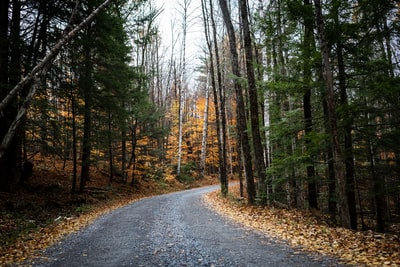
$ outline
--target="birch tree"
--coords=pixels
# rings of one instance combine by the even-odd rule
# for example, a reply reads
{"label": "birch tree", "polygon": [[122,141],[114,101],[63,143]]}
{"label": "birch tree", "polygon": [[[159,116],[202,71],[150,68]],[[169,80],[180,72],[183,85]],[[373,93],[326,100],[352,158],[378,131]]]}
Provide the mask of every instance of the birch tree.
{"label": "birch tree", "polygon": [[206,166],[207,146],[208,130],[209,109],[209,81],[210,77],[208,69],[208,67],[207,66],[205,70],[206,76],[206,80],[204,85],[205,95],[205,105],[203,114],[203,120],[202,139],[201,146],[200,165],[201,174],[203,177],[205,176]]}
{"label": "birch tree", "polygon": [[180,70],[181,72],[178,87],[178,99],[179,103],[178,112],[179,121],[178,122],[178,153],[177,172],[178,177],[181,169],[182,153],[183,129],[183,124],[185,99],[186,81],[186,47],[187,43],[186,41],[188,28],[189,18],[189,8],[192,0],[184,0],[180,5],[182,16],[181,26],[182,28],[182,37],[180,59]]}

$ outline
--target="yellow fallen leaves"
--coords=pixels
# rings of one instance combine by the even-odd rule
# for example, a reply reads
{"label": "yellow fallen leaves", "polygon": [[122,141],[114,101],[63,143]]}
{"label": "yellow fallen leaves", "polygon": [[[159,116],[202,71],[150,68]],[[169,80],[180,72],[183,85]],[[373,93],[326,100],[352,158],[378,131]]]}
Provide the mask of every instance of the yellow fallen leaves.
{"label": "yellow fallen leaves", "polygon": [[342,228],[330,227],[323,222],[318,220],[310,214],[294,210],[248,206],[240,202],[222,198],[218,192],[213,192],[204,196],[204,200],[212,209],[234,221],[238,222],[245,226],[259,231],[273,237],[285,240],[294,246],[298,246],[305,250],[316,252],[336,257],[346,263],[358,266],[400,266],[400,239],[396,236],[392,235],[378,234],[371,231],[362,232],[358,232]]}
{"label": "yellow fallen leaves", "polygon": [[10,247],[4,248],[0,248],[0,266],[6,266],[14,263],[21,262],[27,259],[40,256],[40,252],[59,241],[65,236],[78,230],[86,226],[99,216],[108,212],[111,210],[121,207],[144,197],[138,195],[130,199],[125,199],[117,201],[114,203],[105,203],[96,207],[96,208],[81,215],[76,217],[57,217],[51,225],[40,229],[26,235],[21,235]]}

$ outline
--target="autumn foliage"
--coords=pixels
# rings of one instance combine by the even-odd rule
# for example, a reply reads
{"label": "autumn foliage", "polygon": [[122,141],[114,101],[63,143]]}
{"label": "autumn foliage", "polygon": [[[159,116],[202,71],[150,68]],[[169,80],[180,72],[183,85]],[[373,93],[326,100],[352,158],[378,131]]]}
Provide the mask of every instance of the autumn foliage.
{"label": "autumn foliage", "polygon": [[356,266],[400,266],[400,239],[397,235],[377,233],[372,231],[358,232],[343,228],[333,226],[329,223],[329,219],[320,213],[315,213],[270,207],[252,206],[247,205],[245,199],[239,197],[238,188],[231,189],[231,194],[229,198],[224,198],[217,192],[210,193],[204,197],[204,201],[208,206],[224,216],[247,227],[286,242],[299,249],[309,252],[316,252],[319,254],[311,254],[317,257],[320,255],[329,255],[341,259],[344,263]]}

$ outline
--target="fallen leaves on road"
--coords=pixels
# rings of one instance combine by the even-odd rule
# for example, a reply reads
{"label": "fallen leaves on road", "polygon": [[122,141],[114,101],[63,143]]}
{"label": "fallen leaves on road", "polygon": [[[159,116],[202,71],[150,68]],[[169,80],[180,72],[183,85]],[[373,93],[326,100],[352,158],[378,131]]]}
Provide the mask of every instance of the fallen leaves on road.
{"label": "fallen leaves on road", "polygon": [[[161,183],[152,179],[142,180],[137,185],[132,186],[116,183],[110,186],[108,177],[94,172],[88,187],[83,194],[70,194],[70,181],[64,172],[44,170],[38,168],[30,180],[28,189],[24,188],[10,194],[0,195],[0,266],[11,266],[25,261],[29,262],[36,257],[43,257],[43,251],[48,247],[60,241],[64,237],[83,228],[101,215],[145,197],[186,189],[190,186],[195,187],[215,183],[213,176],[206,179],[193,181],[189,184],[181,184],[174,179],[167,180]],[[8,204],[10,210],[5,210]]]}
{"label": "fallen leaves on road", "polygon": [[98,206],[92,210],[88,211],[78,216],[70,217],[57,217],[52,224],[46,226],[21,236],[15,240],[15,242],[10,246],[0,248],[0,263],[5,264],[10,264],[23,261],[35,257],[40,256],[38,253],[61,239],[69,234],[77,231],[90,223],[99,216],[141,198],[137,196],[130,199],[120,199],[112,203],[108,202]]}
{"label": "fallen leaves on road", "polygon": [[223,198],[218,191],[207,194],[204,198],[205,202],[214,210],[232,220],[252,229],[254,229],[273,237],[287,241],[291,245],[307,251],[318,252],[322,254],[333,256],[340,259],[345,263],[358,266],[400,266],[400,240],[398,236],[378,233],[371,231],[359,232],[341,228],[328,226],[326,223],[303,211],[288,210],[271,207],[250,206],[236,198]]}

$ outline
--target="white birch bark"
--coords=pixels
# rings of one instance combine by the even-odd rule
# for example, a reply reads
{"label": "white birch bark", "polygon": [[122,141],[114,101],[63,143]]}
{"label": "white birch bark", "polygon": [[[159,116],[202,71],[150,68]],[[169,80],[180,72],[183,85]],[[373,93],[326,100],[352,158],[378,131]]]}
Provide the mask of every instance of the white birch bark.
{"label": "white birch bark", "polygon": [[186,41],[188,26],[188,18],[189,14],[188,13],[189,7],[191,3],[191,0],[184,0],[181,5],[183,18],[182,19],[182,31],[183,29],[182,43],[181,64],[181,77],[179,89],[179,123],[178,152],[177,175],[181,174],[180,173],[182,157],[183,130],[183,120],[185,101],[185,95],[184,91],[186,87]]}
{"label": "white birch bark", "polygon": [[200,163],[201,173],[203,177],[205,176],[207,147],[208,129],[209,106],[209,76],[207,72],[205,91],[205,103],[204,114],[203,123],[202,138],[201,155],[201,159]]}

